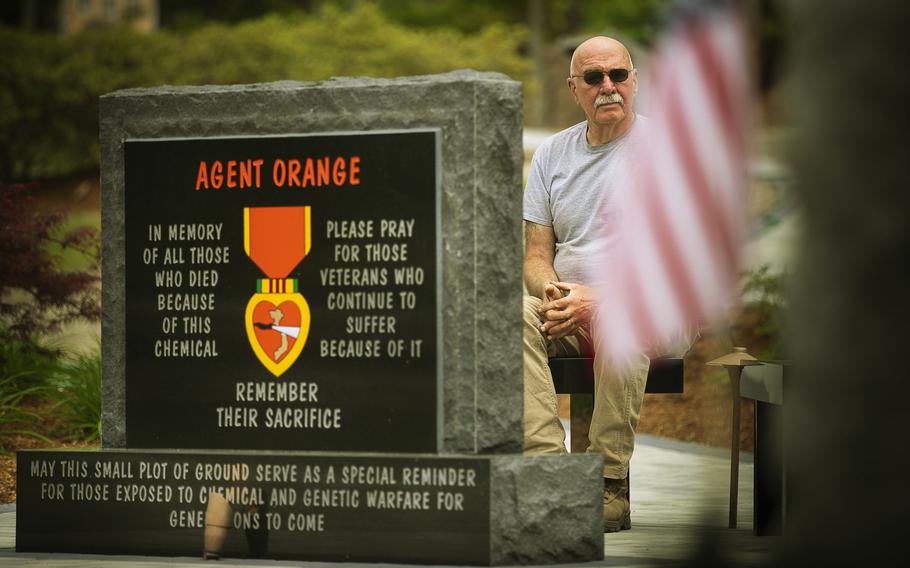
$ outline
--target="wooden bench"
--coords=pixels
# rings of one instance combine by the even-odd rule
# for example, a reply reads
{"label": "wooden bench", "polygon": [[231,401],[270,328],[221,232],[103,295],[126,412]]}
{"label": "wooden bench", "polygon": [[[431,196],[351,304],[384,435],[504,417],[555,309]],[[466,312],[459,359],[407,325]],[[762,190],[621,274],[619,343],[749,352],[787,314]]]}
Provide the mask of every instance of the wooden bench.
{"label": "wooden bench", "polygon": [[[560,394],[593,394],[594,388],[593,358],[577,357],[573,358],[549,358],[549,366],[552,374],[556,392]],[[651,361],[645,392],[650,393],[682,393],[684,386],[684,371],[683,358],[658,358]]]}
{"label": "wooden bench", "polygon": [[[549,365],[553,378],[556,394],[593,395],[594,387],[593,358],[576,357],[572,358],[549,358]],[[649,369],[645,392],[650,393],[678,394],[683,392],[684,384],[684,359],[679,357],[653,358]],[[570,402],[572,427],[571,444],[573,452],[584,452],[587,446],[587,429],[593,409],[593,396],[579,397],[572,396]]]}

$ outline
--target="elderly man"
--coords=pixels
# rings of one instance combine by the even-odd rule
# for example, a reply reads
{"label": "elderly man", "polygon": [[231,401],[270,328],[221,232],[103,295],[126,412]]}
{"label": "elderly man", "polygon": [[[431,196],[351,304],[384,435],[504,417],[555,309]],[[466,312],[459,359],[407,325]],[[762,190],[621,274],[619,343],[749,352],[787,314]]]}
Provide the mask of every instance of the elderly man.
{"label": "elderly man", "polygon": [[547,362],[548,356],[594,355],[596,380],[594,412],[589,432],[589,451],[604,455],[604,526],[607,533],[630,528],[627,474],[650,360],[642,355],[618,369],[595,347],[598,330],[592,321],[596,305],[591,262],[601,245],[602,229],[615,215],[616,194],[622,185],[621,170],[629,159],[630,141],[642,134],[644,119],[633,112],[637,80],[629,52],[619,41],[605,37],[592,37],[578,46],[572,57],[567,85],[572,97],[585,113],[586,120],[547,139],[534,154],[524,198],[524,211],[526,248],[524,279],[529,295],[524,298],[524,352],[525,452],[531,454],[565,453],[565,433],[558,417],[557,397]]}

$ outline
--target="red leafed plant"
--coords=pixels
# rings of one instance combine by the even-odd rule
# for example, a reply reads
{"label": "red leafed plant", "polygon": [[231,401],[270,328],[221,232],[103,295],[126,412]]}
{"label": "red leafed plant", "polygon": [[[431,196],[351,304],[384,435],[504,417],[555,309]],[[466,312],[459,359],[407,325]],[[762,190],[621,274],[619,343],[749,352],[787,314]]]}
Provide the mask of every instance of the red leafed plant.
{"label": "red leafed plant", "polygon": [[[97,286],[100,277],[99,266],[99,253],[100,243],[98,230],[91,227],[63,230],[64,213],[36,212],[32,207],[31,186],[23,184],[0,184],[0,340],[14,339],[28,343],[34,338],[58,329],[60,325],[78,318],[96,320],[100,315],[100,296]],[[60,267],[55,251],[65,252],[74,251],[84,255],[89,261],[89,266],[81,270],[65,270]]]}

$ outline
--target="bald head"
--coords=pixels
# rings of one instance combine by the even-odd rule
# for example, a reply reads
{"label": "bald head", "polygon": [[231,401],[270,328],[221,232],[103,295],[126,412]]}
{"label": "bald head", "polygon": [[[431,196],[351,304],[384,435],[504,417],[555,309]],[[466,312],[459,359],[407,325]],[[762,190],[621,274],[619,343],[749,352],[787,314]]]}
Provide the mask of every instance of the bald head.
{"label": "bald head", "polygon": [[596,36],[585,41],[576,48],[571,59],[569,76],[566,81],[569,92],[584,112],[588,123],[587,134],[588,142],[593,145],[605,144],[628,131],[634,119],[634,101],[637,90],[637,75],[627,48],[620,42],[610,37]]}
{"label": "bald head", "polygon": [[633,68],[631,57],[629,52],[625,46],[620,42],[612,38],[604,36],[596,36],[586,40],[579,45],[573,53],[570,64],[570,75],[579,75],[578,62],[594,55],[602,53],[620,52],[625,62],[627,62],[629,69]]}

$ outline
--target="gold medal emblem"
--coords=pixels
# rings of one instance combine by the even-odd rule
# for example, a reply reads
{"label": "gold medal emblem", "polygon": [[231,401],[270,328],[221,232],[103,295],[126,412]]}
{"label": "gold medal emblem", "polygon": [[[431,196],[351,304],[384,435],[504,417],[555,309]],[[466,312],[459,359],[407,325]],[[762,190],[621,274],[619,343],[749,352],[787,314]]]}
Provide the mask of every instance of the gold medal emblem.
{"label": "gold medal emblem", "polygon": [[302,207],[265,207],[244,209],[244,247],[248,257],[269,277],[257,280],[257,291],[250,299],[245,310],[245,322],[248,340],[255,354],[264,367],[277,377],[293,365],[304,347],[310,327],[310,312],[308,304],[298,290],[298,280],[285,278],[308,254],[311,244],[310,206]]}

